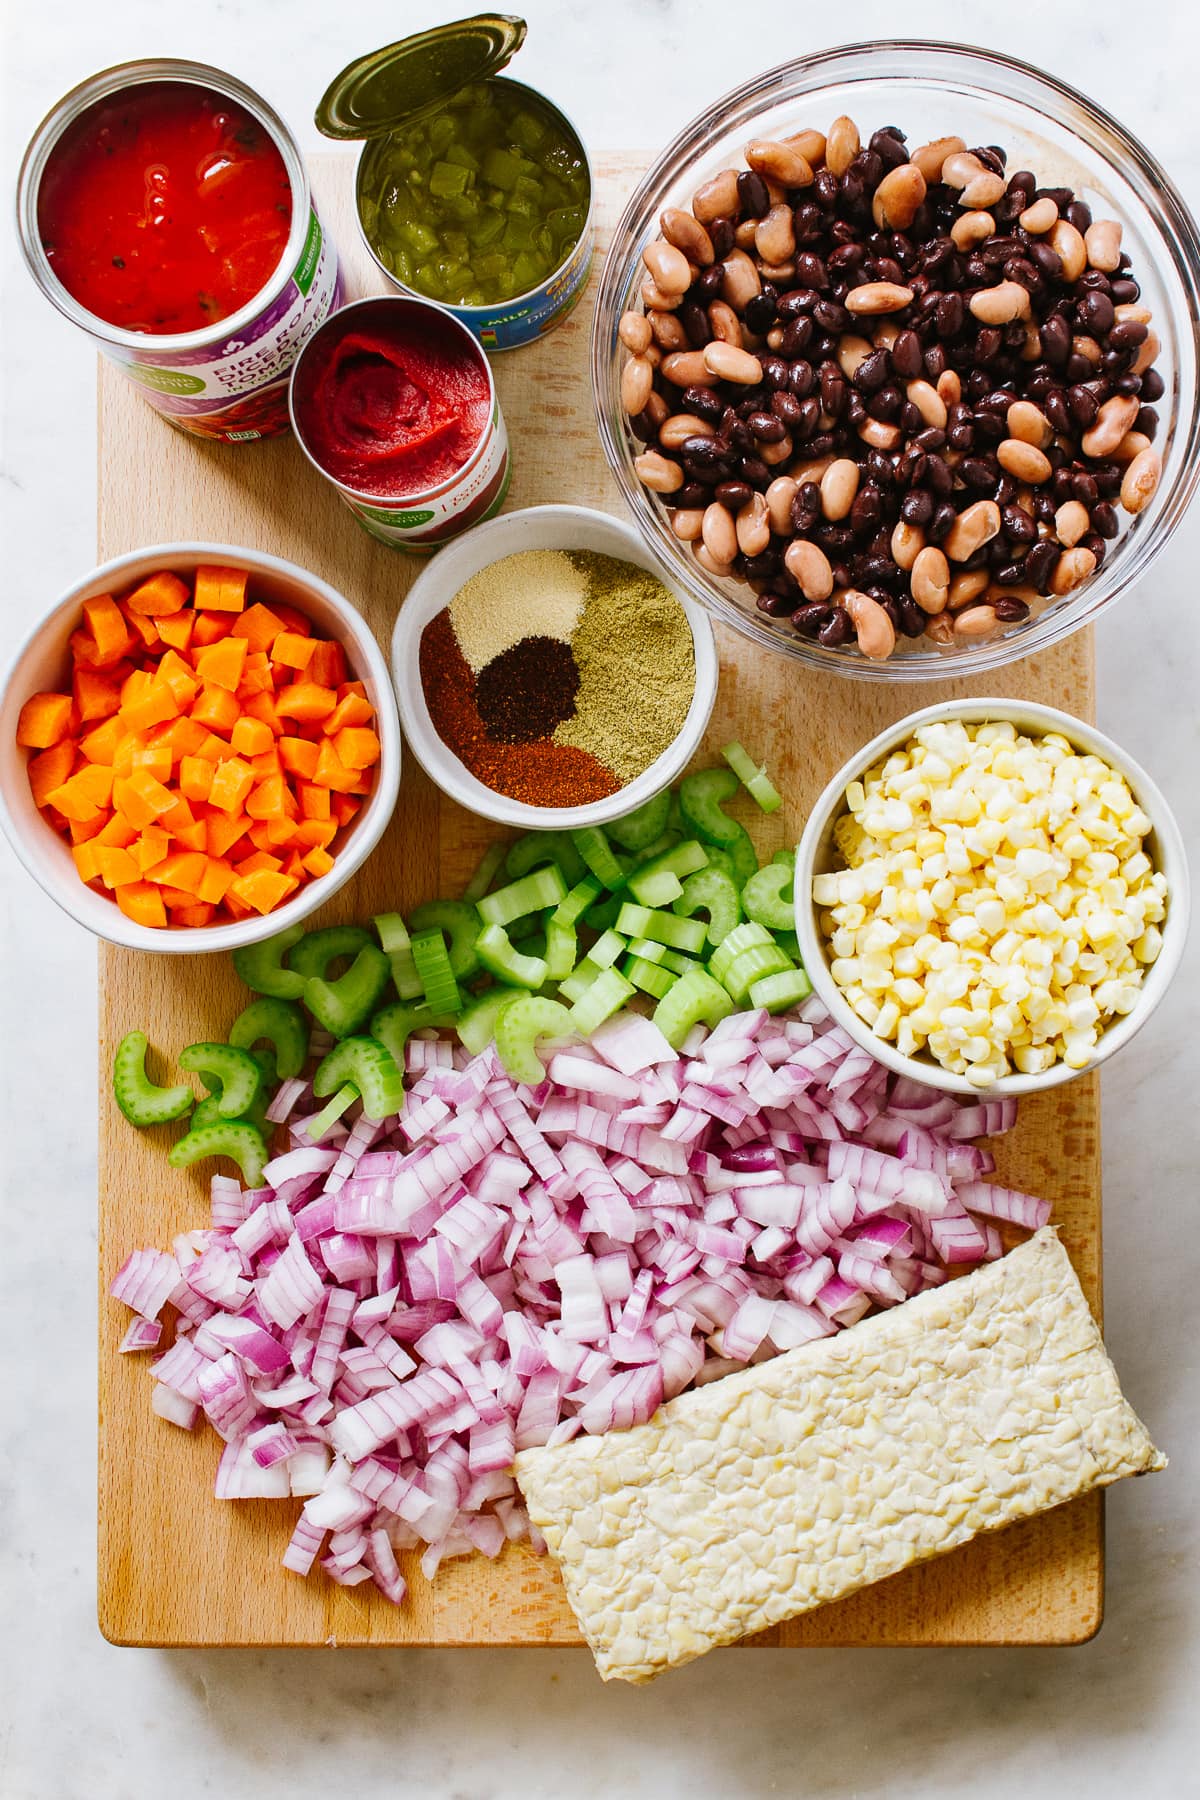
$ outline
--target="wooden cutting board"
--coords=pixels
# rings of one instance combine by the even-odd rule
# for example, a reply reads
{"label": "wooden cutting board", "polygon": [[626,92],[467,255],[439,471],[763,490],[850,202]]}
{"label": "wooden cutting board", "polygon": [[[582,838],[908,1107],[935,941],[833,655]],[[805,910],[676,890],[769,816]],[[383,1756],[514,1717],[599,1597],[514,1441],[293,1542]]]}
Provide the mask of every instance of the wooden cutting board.
{"label": "wooden cutting board", "polygon": [[[113,1274],[132,1247],[168,1244],[175,1232],[207,1224],[207,1177],[171,1172],[164,1159],[170,1132],[134,1132],[117,1113],[108,1076],[119,1036],[139,1026],[170,1059],[189,1041],[222,1037],[245,998],[225,957],[152,957],[100,945],[99,1360],[99,1622],[110,1641],[141,1645],[566,1645],[580,1642],[553,1566],[523,1549],[448,1563],[431,1587],[414,1567],[409,1604],[400,1611],[369,1588],[341,1589],[321,1577],[302,1580],[279,1567],[298,1504],[217,1501],[211,1493],[219,1446],[212,1432],[185,1433],[151,1415],[148,1358],[114,1354],[129,1315],[106,1293]],[[289,439],[235,449],[187,439],[167,428],[118,373],[100,364],[99,551],[102,559],[164,540],[204,539],[272,551],[319,573],[360,607],[386,648],[394,615],[421,563],[371,541]],[[1102,1503],[1098,1494],[975,1543],[757,1639],[773,1645],[1055,1644],[1083,1641],[1101,1624],[1103,1583]],[[795,842],[807,804],[860,743],[915,706],[971,692],[961,681],[914,689],[818,678],[718,627],[722,672],[708,751],[736,736],[769,763],[788,805],[757,831],[763,849]],[[595,433],[586,360],[595,281],[573,317],[541,343],[494,361],[515,460],[508,508],[565,500],[621,512]],[[1097,1084],[1090,1077],[1022,1105],[1018,1129],[999,1144],[1000,1178],[1046,1196],[1094,1308],[1100,1303],[1100,1206]],[[495,830],[444,799],[409,757],[394,822],[375,854],[320,918],[349,920],[458,891]],[[989,691],[1041,701],[1092,717],[1095,661],[1089,632],[1052,651],[987,678]],[[318,158],[313,176],[324,218],[341,248],[353,296],[377,288],[352,217],[353,158]],[[624,199],[649,159],[623,153],[599,159],[598,254],[603,252]]]}

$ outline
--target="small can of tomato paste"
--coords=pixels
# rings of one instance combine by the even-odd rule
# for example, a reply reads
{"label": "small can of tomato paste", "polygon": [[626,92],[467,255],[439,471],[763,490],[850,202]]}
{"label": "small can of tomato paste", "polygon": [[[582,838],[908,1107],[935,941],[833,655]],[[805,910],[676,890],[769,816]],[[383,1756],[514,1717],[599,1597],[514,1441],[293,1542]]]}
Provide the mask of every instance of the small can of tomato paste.
{"label": "small can of tomato paste", "polygon": [[75,88],[48,114],[27,148],[17,187],[18,230],[25,261],[44,294],[112,359],[171,423],[195,436],[234,443],[280,434],[288,430],[287,380],[300,346],[343,298],[337,253],[318,218],[299,146],[282,120],[255,91],[215,68],[187,61],[157,59],[124,64],[102,72]]}
{"label": "small can of tomato paste", "polygon": [[468,326],[489,353],[534,343],[568,316],[585,288],[593,253],[593,180],[587,149],[567,115],[536,89],[498,74],[525,40],[525,22],[510,15],[482,15],[436,27],[357,59],[337,76],[318,105],[315,123],[325,135],[338,140],[365,140],[356,175],[356,210],[364,242],[382,273],[395,287],[446,306]]}
{"label": "small can of tomato paste", "polygon": [[358,301],[337,311],[308,339],[293,368],[289,392],[293,431],[311,463],[332,483],[367,533],[392,547],[427,554],[470,526],[501,510],[511,473],[507,433],[490,366],[473,334],[447,309],[416,298],[389,296]]}

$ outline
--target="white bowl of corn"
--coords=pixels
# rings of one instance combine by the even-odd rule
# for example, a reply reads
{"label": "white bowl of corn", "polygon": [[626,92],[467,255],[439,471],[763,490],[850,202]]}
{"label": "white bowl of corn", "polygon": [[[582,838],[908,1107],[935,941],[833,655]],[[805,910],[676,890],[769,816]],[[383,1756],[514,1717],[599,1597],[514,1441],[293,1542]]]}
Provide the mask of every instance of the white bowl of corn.
{"label": "white bowl of corn", "polygon": [[796,928],[808,977],[837,1022],[865,1049],[896,1072],[958,1094],[1022,1095],[1067,1081],[1097,1067],[1132,1037],[1161,1000],[1179,964],[1188,927],[1189,883],[1182,836],[1166,801],[1146,772],[1094,726],[1050,707],[998,697],[936,705],[911,714],[869,742],[829,783],[810,813],[795,862]]}

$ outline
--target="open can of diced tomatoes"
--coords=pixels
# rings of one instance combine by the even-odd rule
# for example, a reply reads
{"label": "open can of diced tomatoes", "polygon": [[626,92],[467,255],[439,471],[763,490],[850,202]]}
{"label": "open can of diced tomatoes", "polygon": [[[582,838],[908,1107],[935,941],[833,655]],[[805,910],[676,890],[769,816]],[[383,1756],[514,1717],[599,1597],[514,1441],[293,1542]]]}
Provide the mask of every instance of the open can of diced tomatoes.
{"label": "open can of diced tomatoes", "polygon": [[312,465],[329,480],[368,533],[388,545],[420,554],[431,552],[466,528],[498,512],[507,492],[511,469],[507,433],[490,366],[473,334],[449,309],[412,297],[396,295],[360,300],[340,309],[311,336],[294,364],[289,391],[293,429]]}
{"label": "open can of diced tomatoes", "polygon": [[26,150],[17,187],[18,230],[25,261],[44,294],[138,385],[149,402],[179,428],[207,439],[241,443],[288,430],[287,379],[299,347],[343,297],[337,253],[318,219],[300,149],[285,123],[252,89],[216,68],[183,60],[155,59],[124,64],[99,73],[74,89],[46,117]]}
{"label": "open can of diced tomatoes", "polygon": [[498,74],[525,40],[525,21],[506,15],[481,15],[431,29],[353,61],[331,84],[315,112],[318,129],[335,140],[365,140],[356,175],[356,210],[362,236],[379,269],[396,288],[449,307],[489,353],[535,342],[569,315],[585,288],[593,253],[593,177],[586,147],[568,116],[536,89]]}

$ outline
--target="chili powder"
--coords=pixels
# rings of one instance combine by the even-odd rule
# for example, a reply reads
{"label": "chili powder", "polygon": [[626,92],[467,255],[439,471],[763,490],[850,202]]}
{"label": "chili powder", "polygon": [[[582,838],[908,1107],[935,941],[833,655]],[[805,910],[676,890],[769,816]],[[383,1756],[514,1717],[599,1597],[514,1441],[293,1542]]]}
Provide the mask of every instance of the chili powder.
{"label": "chili powder", "polygon": [[550,737],[515,743],[497,743],[490,737],[476,701],[476,678],[459,645],[447,610],[443,610],[424,628],[419,645],[419,673],[432,723],[441,738],[480,782],[494,790],[531,805],[572,807],[591,803],[615,793],[621,785],[614,773],[588,752],[555,742]]}

